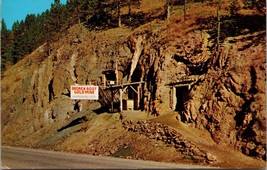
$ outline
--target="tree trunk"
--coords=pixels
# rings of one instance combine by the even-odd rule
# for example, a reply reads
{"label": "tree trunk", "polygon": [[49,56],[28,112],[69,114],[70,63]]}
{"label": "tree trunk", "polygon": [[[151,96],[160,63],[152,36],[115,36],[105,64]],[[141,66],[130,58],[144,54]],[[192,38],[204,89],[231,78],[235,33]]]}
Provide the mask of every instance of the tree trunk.
{"label": "tree trunk", "polygon": [[128,13],[129,21],[131,21],[132,20],[131,15],[131,0],[128,0]]}
{"label": "tree trunk", "polygon": [[171,14],[170,15],[171,11],[171,7],[172,6],[168,5],[167,10],[167,19],[171,17],[170,16]]}
{"label": "tree trunk", "polygon": [[118,0],[117,2],[117,6],[118,20],[118,27],[122,27],[121,21],[121,17],[120,4],[120,0]]}
{"label": "tree trunk", "polygon": [[167,19],[169,19],[171,15],[171,7],[170,0],[166,0],[167,8]]}
{"label": "tree trunk", "polygon": [[220,15],[219,11],[220,13],[221,1],[219,0],[217,0],[217,23],[218,21],[217,28],[217,54],[219,54],[220,46],[220,23],[221,25],[220,20]]}
{"label": "tree trunk", "polygon": [[184,22],[186,19],[186,0],[184,0]]}

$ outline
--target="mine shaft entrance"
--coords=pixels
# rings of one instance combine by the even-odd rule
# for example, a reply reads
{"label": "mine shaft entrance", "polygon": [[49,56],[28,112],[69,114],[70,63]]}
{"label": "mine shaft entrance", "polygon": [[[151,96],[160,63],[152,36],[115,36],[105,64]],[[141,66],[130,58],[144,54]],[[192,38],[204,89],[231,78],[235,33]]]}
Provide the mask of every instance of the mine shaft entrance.
{"label": "mine shaft entrance", "polygon": [[179,111],[179,112],[184,110],[184,103],[188,100],[189,92],[189,86],[177,86],[179,87],[174,87],[174,102],[175,100],[173,108],[175,111]]}
{"label": "mine shaft entrance", "polygon": [[170,108],[175,111],[180,112],[184,111],[185,109],[184,104],[185,106],[185,102],[187,102],[190,98],[189,96],[190,90],[193,84],[198,80],[198,76],[192,75],[191,76],[187,76],[173,82],[171,82],[167,84],[166,85],[170,87]]}
{"label": "mine shaft entrance", "polygon": [[184,111],[185,109],[184,104],[185,106],[185,102],[189,100],[189,96],[191,85],[192,84],[178,84],[180,85],[176,85],[170,86],[170,105],[171,109],[175,111],[180,112]]}

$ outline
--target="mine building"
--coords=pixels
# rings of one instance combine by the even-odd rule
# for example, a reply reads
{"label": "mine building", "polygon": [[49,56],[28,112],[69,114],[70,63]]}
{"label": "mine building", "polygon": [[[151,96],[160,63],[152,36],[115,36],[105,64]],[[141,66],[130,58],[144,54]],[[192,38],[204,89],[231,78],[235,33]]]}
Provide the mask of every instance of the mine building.
{"label": "mine building", "polygon": [[143,103],[141,99],[142,98],[143,90],[143,86],[144,82],[143,81],[137,82],[128,82],[126,81],[128,80],[123,78],[123,73],[117,69],[117,67],[114,69],[106,69],[102,71],[102,74],[100,78],[100,96],[105,102],[105,103],[109,108],[109,112],[121,112],[124,110],[140,110],[140,109],[143,105]]}

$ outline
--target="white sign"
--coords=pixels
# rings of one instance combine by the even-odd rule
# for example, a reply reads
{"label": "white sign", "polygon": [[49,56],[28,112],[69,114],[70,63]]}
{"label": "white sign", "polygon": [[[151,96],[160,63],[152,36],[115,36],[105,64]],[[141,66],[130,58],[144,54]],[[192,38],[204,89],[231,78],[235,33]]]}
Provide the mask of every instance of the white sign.
{"label": "white sign", "polygon": [[98,86],[88,85],[81,86],[79,85],[73,85],[75,86],[71,86],[71,99],[82,100],[98,100],[99,98],[99,88]]}

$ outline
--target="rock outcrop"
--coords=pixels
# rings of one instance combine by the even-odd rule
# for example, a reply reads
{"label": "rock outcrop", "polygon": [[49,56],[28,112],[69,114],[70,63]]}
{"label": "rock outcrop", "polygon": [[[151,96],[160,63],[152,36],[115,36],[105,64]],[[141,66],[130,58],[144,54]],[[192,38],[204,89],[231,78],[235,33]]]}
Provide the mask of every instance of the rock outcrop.
{"label": "rock outcrop", "polygon": [[[265,72],[265,59],[263,56],[266,51],[263,45],[265,41],[264,32],[261,32],[250,35],[236,37],[228,41],[226,40],[221,52],[216,61],[215,67],[209,70],[206,74],[202,75],[193,87],[190,93],[191,100],[188,100],[185,104],[185,109],[182,114],[185,118],[184,122],[193,122],[199,128],[204,128],[208,130],[213,138],[215,142],[225,145],[232,145],[241,150],[243,153],[263,159],[266,159],[266,150],[263,149],[266,144],[266,136],[265,132],[266,126],[264,122],[266,121],[266,109],[265,105],[266,101],[265,94],[266,93],[265,86],[266,77]],[[256,39],[260,43],[251,48],[245,48],[245,47],[250,39]],[[197,112],[196,116],[190,116]],[[232,43],[238,41],[240,43]]]}
{"label": "rock outcrop", "polygon": [[[179,104],[184,105],[184,109],[178,112],[183,122],[192,123],[198,128],[203,129],[207,129],[210,133],[214,141],[222,145],[230,145],[243,152],[244,154],[266,160],[266,124],[266,108],[265,85],[266,79],[265,70],[266,60],[264,56],[266,52],[265,45],[265,31],[261,31],[233,37],[226,38],[222,44],[218,52],[213,52],[209,49],[214,49],[214,42],[209,40],[211,36],[205,30],[201,31],[192,31],[182,36],[178,33],[174,33],[167,27],[154,32],[149,29],[144,28],[141,32],[136,32],[136,36],[140,34],[147,38],[143,40],[143,49],[142,56],[139,57],[139,66],[134,66],[142,72],[138,76],[143,75],[139,79],[146,81],[145,91],[149,92],[146,110],[156,115],[167,113],[170,111],[170,88],[165,85],[171,82],[175,82],[194,75],[197,76],[197,80],[191,84],[191,88],[186,100]],[[165,42],[166,37],[160,36],[168,34],[176,37]]]}

